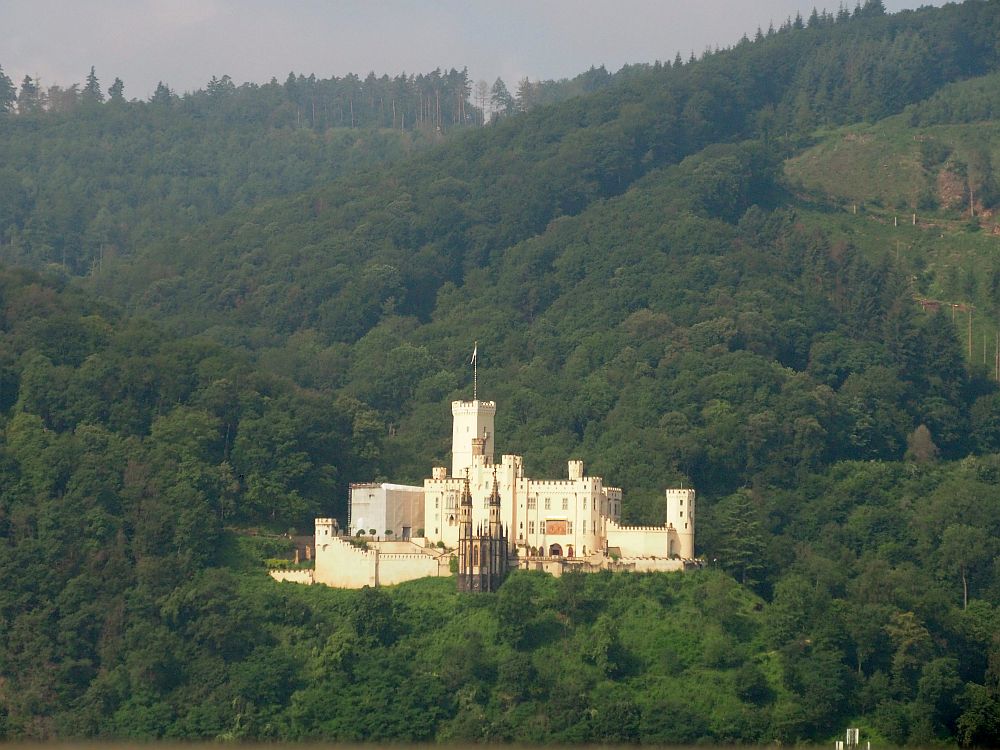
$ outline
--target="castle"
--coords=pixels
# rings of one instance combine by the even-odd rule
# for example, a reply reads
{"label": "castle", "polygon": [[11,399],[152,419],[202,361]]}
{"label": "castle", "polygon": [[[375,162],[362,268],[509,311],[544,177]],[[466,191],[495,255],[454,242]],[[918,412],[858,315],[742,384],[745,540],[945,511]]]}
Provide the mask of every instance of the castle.
{"label": "castle", "polygon": [[459,587],[466,590],[496,590],[509,564],[559,575],[567,570],[677,571],[694,564],[695,492],[691,489],[666,489],[666,525],[641,527],[621,525],[622,489],[606,486],[600,477],[586,476],[582,460],[568,460],[567,479],[537,480],[525,476],[522,455],[504,454],[498,464],[494,459],[495,402],[474,400],[452,402],[452,467],[434,467],[422,487],[383,483],[351,484],[347,529],[341,535],[333,519],[316,518],[315,571],[271,571],[275,578],[350,588],[391,584],[420,577],[451,574],[453,555],[458,563]]}

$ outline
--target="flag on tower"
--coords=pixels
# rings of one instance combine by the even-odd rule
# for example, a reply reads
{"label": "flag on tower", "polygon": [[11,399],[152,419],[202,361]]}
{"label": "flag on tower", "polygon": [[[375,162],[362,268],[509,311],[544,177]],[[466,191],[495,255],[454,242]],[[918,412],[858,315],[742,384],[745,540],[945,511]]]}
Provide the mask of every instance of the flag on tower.
{"label": "flag on tower", "polygon": [[476,364],[477,362],[477,358],[478,344],[477,342],[474,346],[474,350],[471,357],[470,364]]}

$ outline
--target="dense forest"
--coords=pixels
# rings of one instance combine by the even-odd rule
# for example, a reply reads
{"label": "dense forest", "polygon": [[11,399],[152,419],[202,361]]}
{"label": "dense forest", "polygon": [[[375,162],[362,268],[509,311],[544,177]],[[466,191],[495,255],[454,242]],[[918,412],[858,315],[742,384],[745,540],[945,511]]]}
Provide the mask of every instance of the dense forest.
{"label": "dense forest", "polygon": [[[682,744],[828,741],[851,724],[877,743],[997,745],[1000,723],[1000,387],[952,311],[917,301],[963,293],[969,316],[1000,313],[1000,275],[990,223],[998,202],[987,130],[995,115],[1000,3],[977,1],[888,15],[878,0],[792,20],[716,52],[563,81],[483,91],[458,70],[387,78],[289,76],[285,83],[235,85],[226,75],[180,97],[163,84],[149,102],[127,101],[117,79],[106,98],[93,70],[83,86],[46,90],[0,79],[0,379],[0,739],[115,738]],[[353,592],[275,583],[265,575],[265,560],[290,554],[285,532],[308,530],[315,515],[344,516],[348,481],[417,481],[448,455],[450,399],[469,395],[471,341],[479,340],[479,392],[498,401],[497,448],[524,454],[529,474],[558,476],[570,456],[624,489],[627,521],[662,523],[662,488],[683,482],[699,489],[699,570],[679,575],[512,575],[496,595],[460,596],[449,578]],[[842,154],[872,139],[872,127],[898,152],[906,185],[870,179]],[[891,217],[902,210],[922,213],[905,231]],[[953,181],[960,201],[939,197]]]}

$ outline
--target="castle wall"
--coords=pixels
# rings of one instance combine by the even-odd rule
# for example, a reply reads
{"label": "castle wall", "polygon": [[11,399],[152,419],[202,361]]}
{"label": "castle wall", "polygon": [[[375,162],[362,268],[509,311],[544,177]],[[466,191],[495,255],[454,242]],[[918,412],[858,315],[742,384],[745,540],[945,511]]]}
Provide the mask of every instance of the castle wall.
{"label": "castle wall", "polygon": [[677,559],[651,558],[622,558],[619,562],[630,567],[635,572],[675,572],[685,570],[686,566],[685,561]]}
{"label": "castle wall", "polygon": [[[350,530],[376,528],[379,536],[392,529],[397,540],[406,527],[413,539],[422,528],[426,542],[454,549],[459,546],[461,499],[467,483],[471,501],[471,533],[478,536],[489,524],[489,499],[495,483],[500,497],[499,518],[512,550],[522,558],[521,567],[547,570],[557,575],[564,569],[586,570],[597,569],[644,571],[681,570],[694,559],[695,492],[686,488],[666,490],[667,523],[663,526],[637,527],[621,525],[622,489],[605,486],[601,477],[587,477],[583,461],[569,460],[565,480],[534,480],[524,476],[522,456],[506,454],[495,464],[493,434],[496,403],[476,401],[453,401],[452,467],[450,476],[447,467],[436,466],[422,488],[388,485],[356,485],[361,492],[356,495],[352,486]],[[417,577],[446,574],[447,555],[428,560],[405,549],[388,547],[386,542],[372,543],[371,558],[359,557],[357,552],[336,548],[337,563],[323,564],[324,578],[342,581],[331,585],[367,585],[395,583]],[[320,520],[323,534],[334,533],[337,527],[329,519],[317,519],[317,558],[323,555]],[[608,548],[617,553],[615,561],[605,556]],[[319,561],[316,580],[320,580]]]}
{"label": "castle wall", "polygon": [[367,549],[355,546],[348,538],[318,533],[325,530],[317,523],[317,539],[314,571],[273,571],[272,576],[279,580],[299,580],[294,577],[277,578],[279,573],[311,573],[309,582],[321,583],[332,587],[357,589],[366,586],[392,585],[419,578],[431,576],[450,575],[448,556],[436,549],[425,548],[412,542],[395,541],[369,542]]}
{"label": "castle wall", "polygon": [[310,584],[314,583],[313,577],[315,572],[311,570],[289,570],[271,569],[268,574],[277,581],[286,581],[304,584]]}
{"label": "castle wall", "polygon": [[669,557],[671,530],[667,527],[650,527],[620,526],[614,521],[609,519],[606,524],[606,538],[608,548],[619,548],[623,558],[660,557]]}
{"label": "castle wall", "polygon": [[315,561],[314,581],[338,588],[359,588],[377,585],[378,552],[373,549],[362,549],[353,545],[341,537],[329,537],[322,540],[317,539]]}
{"label": "castle wall", "polygon": [[[437,576],[442,575],[438,559],[432,556],[418,553],[380,553],[378,557],[378,572],[377,581],[378,585],[392,585],[419,578]],[[450,575],[447,565],[443,574]]]}

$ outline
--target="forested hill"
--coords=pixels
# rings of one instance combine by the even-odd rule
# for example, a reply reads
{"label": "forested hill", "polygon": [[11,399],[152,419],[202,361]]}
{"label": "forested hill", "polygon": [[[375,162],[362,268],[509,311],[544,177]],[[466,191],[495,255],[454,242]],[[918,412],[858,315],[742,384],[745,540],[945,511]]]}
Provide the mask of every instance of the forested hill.
{"label": "forested hill", "polygon": [[[996,286],[960,278],[953,255],[967,250],[990,279],[991,149],[969,149],[966,130],[907,131],[993,117],[987,77],[1000,71],[1000,2],[971,2],[892,15],[870,0],[853,12],[815,13],[698,59],[587,74],[561,91],[581,95],[438,133],[437,107],[421,122],[332,121],[311,103],[365,83],[292,79],[252,89],[216,79],[207,91],[176,99],[168,90],[147,103],[80,101],[69,111],[1,113],[4,257],[41,268],[0,273],[0,739],[70,737],[660,743],[829,742],[845,725],[860,726],[875,742],[993,744],[1000,735],[1000,568],[1000,391],[949,315],[915,300],[965,287],[978,310],[996,310]],[[698,551],[710,565],[685,576],[513,576],[497,596],[459,597],[448,579],[352,593],[276,584],[263,575],[266,559],[291,554],[279,533],[308,528],[314,515],[343,515],[347,481],[416,481],[447,458],[450,399],[469,395],[471,341],[479,340],[480,392],[498,400],[497,449],[524,454],[529,474],[560,477],[570,456],[624,489],[628,521],[661,523],[663,486],[692,483],[699,491]],[[976,192],[971,216],[955,204],[919,205],[923,224],[900,228],[892,213],[919,206],[887,204],[873,186],[829,155],[866,142],[866,127],[893,134],[898,173],[916,175],[922,186],[961,184]],[[951,247],[951,257],[928,250],[931,235]],[[848,195],[862,205],[858,214],[837,208]]]}
{"label": "forested hill", "polygon": [[205,88],[180,95],[161,82],[149,101],[126,100],[121,79],[109,86],[107,99],[93,68],[83,85],[42,87],[29,76],[17,86],[0,70],[0,116],[6,114],[0,134],[0,260],[37,268],[51,262],[74,274],[89,274],[106,260],[128,255],[167,232],[183,233],[228,210],[255,205],[266,198],[292,194],[333,179],[402,158],[456,130],[481,126],[487,117],[500,118],[607,86],[614,76],[597,67],[568,81],[522,81],[514,95],[499,78],[488,91],[483,81],[473,84],[465,70],[436,70],[428,74],[329,78],[290,73],[283,83],[236,85],[229,76],[213,77]]}
{"label": "forested hill", "polygon": [[[109,267],[104,291],[147,309],[164,292],[168,316],[171,304],[198,311],[198,325],[226,324],[231,319],[245,332],[248,324],[283,334],[308,327],[327,341],[354,341],[379,318],[373,310],[391,298],[393,312],[426,319],[442,283],[461,283],[467,269],[484,267],[514,243],[543,232],[555,217],[578,214],[595,201],[623,193],[642,174],[679,161],[712,143],[757,138],[780,150],[819,126],[883,117],[930,95],[948,81],[989,72],[998,65],[993,35],[999,21],[996,4],[975,2],[943,9],[847,20],[817,20],[811,28],[786,27],[783,31],[688,64],[637,70],[596,94],[499,121],[495,126],[461,134],[449,143],[388,170],[342,180],[253,212],[236,211],[206,230],[149,246],[141,264]],[[295,290],[294,311],[268,301],[285,290]],[[330,306],[347,308],[347,315],[323,315]],[[357,267],[383,269],[356,275]]]}

